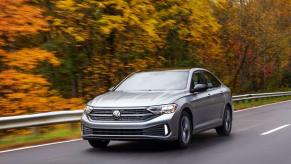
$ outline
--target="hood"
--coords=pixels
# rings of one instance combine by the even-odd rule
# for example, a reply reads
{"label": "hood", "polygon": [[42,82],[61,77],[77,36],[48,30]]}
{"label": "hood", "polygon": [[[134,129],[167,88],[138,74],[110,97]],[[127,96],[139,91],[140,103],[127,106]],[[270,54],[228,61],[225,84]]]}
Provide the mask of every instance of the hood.
{"label": "hood", "polygon": [[164,92],[156,91],[136,92],[112,91],[114,92],[108,92],[104,94],[98,96],[92,100],[88,103],[89,106],[102,107],[121,107],[148,106],[165,104],[172,103],[176,100],[185,95],[185,91],[162,91]]}

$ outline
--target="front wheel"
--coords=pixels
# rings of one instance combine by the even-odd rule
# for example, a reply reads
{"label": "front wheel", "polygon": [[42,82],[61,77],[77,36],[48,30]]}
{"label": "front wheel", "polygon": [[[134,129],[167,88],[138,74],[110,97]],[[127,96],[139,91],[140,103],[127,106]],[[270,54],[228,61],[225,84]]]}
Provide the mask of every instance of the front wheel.
{"label": "front wheel", "polygon": [[106,148],[110,141],[111,140],[88,140],[88,143],[94,148]]}
{"label": "front wheel", "polygon": [[231,132],[232,126],[232,112],[230,108],[231,107],[226,107],[223,118],[223,124],[221,126],[216,128],[216,131],[218,135],[223,136],[229,136]]}
{"label": "front wheel", "polygon": [[178,147],[182,148],[186,148],[190,144],[192,135],[192,124],[190,115],[187,112],[183,111],[180,118],[179,125],[179,131],[177,143],[176,143]]}

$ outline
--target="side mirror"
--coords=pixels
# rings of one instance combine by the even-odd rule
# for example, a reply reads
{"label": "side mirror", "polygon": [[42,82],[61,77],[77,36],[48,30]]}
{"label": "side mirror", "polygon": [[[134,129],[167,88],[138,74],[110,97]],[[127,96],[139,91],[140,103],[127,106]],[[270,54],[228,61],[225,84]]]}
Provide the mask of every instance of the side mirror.
{"label": "side mirror", "polygon": [[108,91],[113,91],[113,90],[115,86],[113,86],[109,88]]}
{"label": "side mirror", "polygon": [[200,92],[206,91],[208,88],[206,84],[196,84],[193,89],[190,90],[191,93]]}

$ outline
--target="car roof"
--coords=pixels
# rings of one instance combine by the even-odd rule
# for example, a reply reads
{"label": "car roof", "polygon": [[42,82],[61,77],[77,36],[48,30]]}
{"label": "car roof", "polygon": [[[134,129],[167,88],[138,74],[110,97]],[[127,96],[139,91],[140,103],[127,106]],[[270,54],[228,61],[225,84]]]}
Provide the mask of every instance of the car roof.
{"label": "car roof", "polygon": [[155,69],[151,70],[139,71],[135,73],[146,72],[157,72],[172,71],[192,71],[201,70],[205,70],[207,69],[199,68],[191,68],[187,69]]}

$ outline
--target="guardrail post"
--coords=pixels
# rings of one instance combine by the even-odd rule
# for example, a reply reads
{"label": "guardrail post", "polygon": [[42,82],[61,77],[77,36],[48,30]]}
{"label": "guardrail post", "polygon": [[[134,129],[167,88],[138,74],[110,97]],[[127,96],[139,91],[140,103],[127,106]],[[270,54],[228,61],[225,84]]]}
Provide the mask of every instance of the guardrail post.
{"label": "guardrail post", "polygon": [[74,131],[74,130],[76,127],[74,123],[70,123],[69,126],[70,130],[73,131]]}
{"label": "guardrail post", "polygon": [[40,133],[40,128],[37,126],[33,127],[30,127],[30,131],[31,130],[33,135],[39,135]]}

